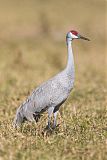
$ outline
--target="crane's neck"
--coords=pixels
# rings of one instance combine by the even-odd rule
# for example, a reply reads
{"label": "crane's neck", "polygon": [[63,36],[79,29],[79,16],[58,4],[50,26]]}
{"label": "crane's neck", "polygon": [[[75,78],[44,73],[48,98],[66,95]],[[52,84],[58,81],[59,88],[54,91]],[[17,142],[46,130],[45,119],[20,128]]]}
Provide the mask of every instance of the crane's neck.
{"label": "crane's neck", "polygon": [[74,60],[72,48],[72,40],[68,38],[66,40],[68,53],[68,57],[66,69],[67,74],[70,75],[73,80],[74,80],[75,76],[75,71],[74,64]]}

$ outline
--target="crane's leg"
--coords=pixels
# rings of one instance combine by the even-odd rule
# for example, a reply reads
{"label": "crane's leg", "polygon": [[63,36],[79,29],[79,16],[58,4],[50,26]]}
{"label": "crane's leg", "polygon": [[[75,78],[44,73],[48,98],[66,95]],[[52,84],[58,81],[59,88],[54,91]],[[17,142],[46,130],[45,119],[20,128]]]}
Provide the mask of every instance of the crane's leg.
{"label": "crane's leg", "polygon": [[57,122],[57,115],[58,111],[54,112],[54,121],[53,128],[56,128]]}
{"label": "crane's leg", "polygon": [[48,128],[50,128],[50,121],[54,108],[55,107],[49,107],[48,112]]}
{"label": "crane's leg", "polygon": [[54,126],[53,126],[55,129],[56,125],[57,113],[58,113],[60,106],[64,103],[66,99],[65,99],[55,107],[53,112],[54,114]]}

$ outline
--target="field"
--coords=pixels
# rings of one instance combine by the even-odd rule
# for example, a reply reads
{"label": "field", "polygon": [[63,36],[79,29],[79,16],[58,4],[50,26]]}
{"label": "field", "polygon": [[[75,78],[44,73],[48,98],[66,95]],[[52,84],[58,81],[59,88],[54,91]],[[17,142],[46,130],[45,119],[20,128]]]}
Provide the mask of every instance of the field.
{"label": "field", "polygon": [[[106,7],[106,0],[58,0],[51,1],[47,0],[24,0],[20,1],[14,0],[6,0],[2,1],[0,0],[0,160],[70,160],[106,160],[107,156],[107,91],[106,70],[107,66],[106,55]],[[12,122],[18,107],[32,91],[35,88],[40,84],[59,72],[65,67],[67,58],[67,52],[65,40],[66,33],[71,29],[75,29],[82,35],[91,39],[90,43],[82,40],[77,40],[73,41],[73,48],[75,60],[75,69],[76,75],[75,82],[75,86],[69,98],[63,106],[62,106],[58,115],[58,127],[54,130],[50,131],[45,129],[47,122],[47,113],[43,114],[40,120],[37,124],[26,122],[20,129],[16,130],[12,127]]]}

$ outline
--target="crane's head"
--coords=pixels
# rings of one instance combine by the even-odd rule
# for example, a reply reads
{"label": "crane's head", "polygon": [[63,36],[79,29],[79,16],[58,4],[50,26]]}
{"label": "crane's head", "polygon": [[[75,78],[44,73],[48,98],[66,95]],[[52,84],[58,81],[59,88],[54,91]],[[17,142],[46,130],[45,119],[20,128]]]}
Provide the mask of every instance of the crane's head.
{"label": "crane's head", "polygon": [[73,30],[72,30],[68,32],[66,36],[66,39],[69,39],[71,41],[74,39],[81,39],[85,40],[90,41],[89,39],[80,35],[77,31]]}

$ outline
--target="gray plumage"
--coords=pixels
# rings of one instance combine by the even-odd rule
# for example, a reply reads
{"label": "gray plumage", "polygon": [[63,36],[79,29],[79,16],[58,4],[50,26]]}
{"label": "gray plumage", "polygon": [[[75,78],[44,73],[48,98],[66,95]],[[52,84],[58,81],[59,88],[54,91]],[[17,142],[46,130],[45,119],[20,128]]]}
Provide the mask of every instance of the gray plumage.
{"label": "gray plumage", "polygon": [[56,119],[57,113],[60,107],[65,101],[68,97],[73,87],[74,83],[74,62],[72,50],[71,43],[74,38],[79,38],[75,36],[77,35],[73,35],[72,32],[68,32],[66,38],[68,53],[68,59],[66,68],[61,72],[52,78],[45,82],[35,89],[32,93],[26,100],[17,110],[15,118],[13,123],[14,125],[14,127],[20,126],[25,120],[32,121],[36,121],[36,123],[39,119],[41,114],[42,113],[47,110],[48,110],[48,125],[50,128],[50,118],[53,112],[54,114],[54,128],[56,125]]}

